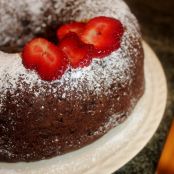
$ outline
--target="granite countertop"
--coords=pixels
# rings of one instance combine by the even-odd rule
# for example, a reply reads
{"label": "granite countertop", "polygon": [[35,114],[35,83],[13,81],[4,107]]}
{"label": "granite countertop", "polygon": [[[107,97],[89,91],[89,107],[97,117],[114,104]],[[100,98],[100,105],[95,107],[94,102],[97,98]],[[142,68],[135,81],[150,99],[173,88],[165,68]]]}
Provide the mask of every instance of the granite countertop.
{"label": "granite countertop", "polygon": [[174,0],[126,0],[133,12],[137,17],[141,26],[142,31],[143,35],[143,39],[149,44],[156,53],[160,60],[164,69],[166,75],[168,88],[168,97],[166,110],[162,121],[157,131],[151,140],[141,152],[129,162],[118,171],[113,174],[154,174],[157,166],[160,155],[166,139],[168,133],[174,116],[174,9]]}

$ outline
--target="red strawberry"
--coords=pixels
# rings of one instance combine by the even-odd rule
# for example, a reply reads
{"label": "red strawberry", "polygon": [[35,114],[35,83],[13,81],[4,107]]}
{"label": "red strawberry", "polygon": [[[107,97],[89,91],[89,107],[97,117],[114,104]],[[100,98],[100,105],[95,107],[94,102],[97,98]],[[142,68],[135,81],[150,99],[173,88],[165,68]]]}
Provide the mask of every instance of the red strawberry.
{"label": "red strawberry", "polygon": [[108,17],[100,16],[101,17],[96,17],[88,21],[82,34],[81,35],[81,40],[85,43],[94,45],[95,49],[95,56],[102,57],[103,57],[109,54],[120,47],[121,38],[123,34],[124,30],[122,25],[120,21],[116,19]]}
{"label": "red strawberry", "polygon": [[84,29],[85,25],[85,23],[79,22],[75,22],[67,24],[66,24],[60,27],[57,31],[57,36],[60,40],[64,38],[68,33],[72,32],[77,34],[77,35],[81,34]]}
{"label": "red strawberry", "polygon": [[45,39],[41,38],[35,38],[26,44],[23,50],[22,55],[23,63],[26,68],[31,69],[35,69],[41,77],[43,80],[47,80],[49,81],[54,80],[61,76],[63,74],[67,67],[67,62],[66,55],[56,46]]}
{"label": "red strawberry", "polygon": [[74,68],[82,67],[87,66],[89,65],[92,59],[92,57],[91,55],[93,51],[93,46],[91,45],[84,44],[79,38],[76,34],[72,33],[71,33],[65,37],[60,43],[60,46],[59,46],[61,49],[67,56],[69,60],[71,66]]}

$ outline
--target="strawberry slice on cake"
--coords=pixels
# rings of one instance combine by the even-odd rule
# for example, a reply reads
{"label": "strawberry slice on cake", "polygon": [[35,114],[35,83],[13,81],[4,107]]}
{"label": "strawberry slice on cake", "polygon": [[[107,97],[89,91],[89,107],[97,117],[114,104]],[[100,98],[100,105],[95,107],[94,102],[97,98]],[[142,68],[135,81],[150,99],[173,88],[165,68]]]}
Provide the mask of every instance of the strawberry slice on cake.
{"label": "strawberry slice on cake", "polygon": [[58,78],[63,74],[66,69],[68,64],[66,56],[58,47],[45,39],[41,38],[35,38],[26,44],[23,50],[22,55],[23,62],[24,66],[28,69],[33,69],[37,71],[40,76],[43,80],[47,80],[49,81],[54,80]]}
{"label": "strawberry slice on cake", "polygon": [[81,40],[85,43],[88,44],[92,44],[95,48],[95,52],[94,56],[98,57],[102,57],[101,58],[108,55],[113,51],[119,48],[120,47],[121,39],[122,36],[124,31],[123,27],[120,21],[114,18],[113,18],[102,16],[98,17],[96,17],[88,21],[88,22],[86,25],[84,30],[80,36]]}
{"label": "strawberry slice on cake", "polygon": [[84,44],[79,38],[76,34],[72,33],[71,33],[68,35],[60,42],[59,47],[66,55],[68,59],[71,66],[71,67],[75,68],[82,67],[80,68],[87,66],[91,63],[93,50],[94,50],[93,46],[88,44]]}

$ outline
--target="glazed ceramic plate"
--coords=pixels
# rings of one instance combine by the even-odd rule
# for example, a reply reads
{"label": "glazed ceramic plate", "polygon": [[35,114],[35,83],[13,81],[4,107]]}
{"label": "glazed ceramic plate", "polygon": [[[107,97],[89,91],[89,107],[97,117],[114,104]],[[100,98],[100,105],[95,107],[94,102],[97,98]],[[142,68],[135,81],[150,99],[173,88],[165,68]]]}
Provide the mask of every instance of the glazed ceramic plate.
{"label": "glazed ceramic plate", "polygon": [[167,93],[166,82],[163,70],[160,63],[158,59],[154,53],[148,45],[144,42],[143,44],[145,52],[145,74],[146,86],[145,92],[143,96],[132,113],[126,121],[122,124],[113,129],[101,138],[93,143],[79,150],[60,156],[47,160],[37,162],[25,163],[16,163],[12,164],[8,163],[0,163],[0,174],[71,174],[98,174],[96,173],[105,174],[109,174],[117,170],[125,164],[137,154],[147,143],[153,135],[158,127],[163,116],[164,110],[165,110]]}

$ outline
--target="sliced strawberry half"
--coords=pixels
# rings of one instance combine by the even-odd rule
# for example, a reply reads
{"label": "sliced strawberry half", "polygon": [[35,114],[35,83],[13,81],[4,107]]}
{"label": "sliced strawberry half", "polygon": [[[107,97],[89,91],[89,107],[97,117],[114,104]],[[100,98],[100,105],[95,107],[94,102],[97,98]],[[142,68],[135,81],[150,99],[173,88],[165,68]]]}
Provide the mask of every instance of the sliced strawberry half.
{"label": "sliced strawberry half", "polygon": [[60,43],[59,48],[67,55],[70,65],[74,68],[82,67],[87,66],[89,65],[92,59],[92,57],[93,49],[94,49],[92,45],[84,44],[79,38],[76,34],[72,33],[71,33],[65,37]]}
{"label": "sliced strawberry half", "polygon": [[76,35],[80,35],[83,31],[85,26],[85,23],[79,22],[71,22],[73,23],[66,24],[60,27],[57,31],[57,36],[59,40],[63,39],[66,35],[72,32],[78,34]]}
{"label": "sliced strawberry half", "polygon": [[101,17],[96,17],[88,21],[83,32],[80,37],[83,42],[87,44],[90,44],[94,45],[95,49],[95,56],[102,57],[103,57],[109,54],[120,47],[121,38],[123,34],[124,30],[122,25],[120,21],[116,19],[108,17],[100,16]]}
{"label": "sliced strawberry half", "polygon": [[45,39],[41,38],[35,38],[26,44],[23,50],[22,54],[22,58],[24,66],[29,69],[35,69],[43,80],[47,80],[49,81],[54,80],[58,78],[63,74],[66,69],[68,64],[66,55],[55,45]]}

